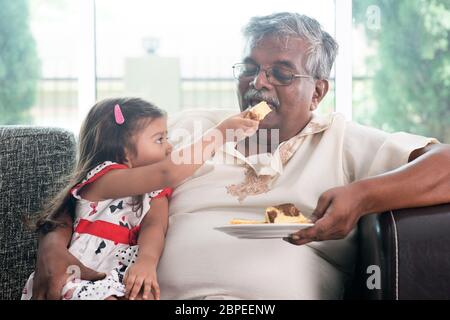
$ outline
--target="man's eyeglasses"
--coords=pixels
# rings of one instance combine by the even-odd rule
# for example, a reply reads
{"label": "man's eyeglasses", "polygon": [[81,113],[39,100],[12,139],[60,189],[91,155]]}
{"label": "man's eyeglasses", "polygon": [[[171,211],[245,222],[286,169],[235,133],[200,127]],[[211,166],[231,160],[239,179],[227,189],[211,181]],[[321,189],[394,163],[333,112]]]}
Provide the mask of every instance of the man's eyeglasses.
{"label": "man's eyeglasses", "polygon": [[268,82],[275,86],[285,86],[290,85],[295,78],[314,78],[308,75],[295,74],[289,70],[285,68],[278,66],[273,66],[269,68],[265,69],[261,69],[258,65],[250,63],[238,63],[233,66],[233,74],[234,78],[240,81],[250,81],[256,77],[261,70],[264,71]]}

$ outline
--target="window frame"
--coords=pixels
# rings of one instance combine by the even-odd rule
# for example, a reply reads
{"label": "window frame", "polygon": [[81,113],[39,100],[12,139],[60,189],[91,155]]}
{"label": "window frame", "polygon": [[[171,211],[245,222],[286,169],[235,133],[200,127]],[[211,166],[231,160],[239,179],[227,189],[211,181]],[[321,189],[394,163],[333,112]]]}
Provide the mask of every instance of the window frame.
{"label": "window frame", "polygon": [[337,4],[337,0],[335,0],[335,38],[339,46],[339,52],[336,58],[335,65],[335,111],[343,114],[347,120],[352,121],[352,39],[353,29],[352,6],[352,0],[339,0],[339,7]]}
{"label": "window frame", "polygon": [[[352,120],[352,22],[352,0],[339,0],[339,7],[336,0],[334,0],[335,16],[335,38],[339,45],[339,53],[336,58],[335,65],[335,111],[343,114],[347,120]],[[80,46],[84,48],[81,52],[79,59],[78,98],[80,118],[84,118],[88,111],[89,107],[95,103],[97,99],[97,92],[96,83],[97,79],[96,70],[96,20],[95,5],[96,1],[84,1],[79,1],[83,21],[81,25],[79,37]]]}

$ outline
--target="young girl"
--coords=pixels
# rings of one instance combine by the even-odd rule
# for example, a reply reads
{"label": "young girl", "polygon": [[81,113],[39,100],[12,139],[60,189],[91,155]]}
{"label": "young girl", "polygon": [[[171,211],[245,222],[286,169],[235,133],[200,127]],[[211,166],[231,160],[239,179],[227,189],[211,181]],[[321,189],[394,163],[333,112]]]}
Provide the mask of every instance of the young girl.
{"label": "young girl", "polygon": [[[104,279],[96,281],[80,280],[76,266],[67,272],[71,274],[61,293],[63,299],[83,299],[152,298],[159,299],[160,295],[156,272],[158,262],[164,246],[164,239],[168,224],[168,200],[174,187],[195,172],[224,142],[225,130],[229,129],[245,131],[241,138],[253,134],[257,128],[258,122],[244,118],[244,114],[239,114],[225,120],[194,143],[177,151],[172,152],[172,146],[168,143],[165,112],[139,98],[103,100],[91,109],[81,128],[77,164],[68,187],[55,197],[36,225],[39,231],[46,233],[60,225],[56,220],[58,213],[68,211],[72,217],[74,231],[68,251],[88,267],[107,275]],[[201,162],[185,161],[180,164],[173,161],[174,156],[182,157],[201,151]],[[33,273],[28,280],[23,291],[22,299],[32,299]]]}

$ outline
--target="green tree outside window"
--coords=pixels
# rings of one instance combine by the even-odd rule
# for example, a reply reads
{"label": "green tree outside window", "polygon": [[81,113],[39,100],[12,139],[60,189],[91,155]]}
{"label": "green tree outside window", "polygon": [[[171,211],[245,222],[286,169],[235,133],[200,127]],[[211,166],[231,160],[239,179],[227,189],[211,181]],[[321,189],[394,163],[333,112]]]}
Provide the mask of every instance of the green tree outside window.
{"label": "green tree outside window", "polygon": [[[367,87],[371,92],[375,101],[375,108],[364,113],[358,112],[357,119],[389,131],[407,131],[418,134],[437,137],[443,142],[450,142],[450,0],[354,0],[353,5],[355,24],[365,24],[365,32],[370,44],[376,48],[377,53],[366,62],[372,67],[372,77],[371,86]],[[379,28],[371,28],[367,24],[370,18],[368,10],[369,6],[375,7],[380,12],[379,23]],[[364,101],[360,101],[355,108],[363,107]]]}
{"label": "green tree outside window", "polygon": [[40,65],[36,50],[36,45],[30,30],[29,25],[28,0],[0,0],[0,124],[24,124],[32,122],[28,111],[33,104],[35,99],[37,82],[39,78]]}

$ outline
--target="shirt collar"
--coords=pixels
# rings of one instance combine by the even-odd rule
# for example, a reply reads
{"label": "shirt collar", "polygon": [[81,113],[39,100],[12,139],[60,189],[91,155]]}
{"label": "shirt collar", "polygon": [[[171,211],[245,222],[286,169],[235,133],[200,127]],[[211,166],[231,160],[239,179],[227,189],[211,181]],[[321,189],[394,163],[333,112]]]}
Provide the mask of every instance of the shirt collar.
{"label": "shirt collar", "polygon": [[298,149],[306,136],[317,134],[326,130],[330,127],[334,118],[334,113],[322,116],[313,113],[311,120],[308,123],[298,134],[288,140],[281,142],[273,154],[269,153],[256,154],[248,157],[245,157],[242,153],[235,149],[237,143],[233,142],[229,142],[224,145],[222,149],[226,156],[231,156],[239,163],[237,164],[247,165],[254,170],[257,175],[267,175],[275,177],[283,173],[283,168]]}

